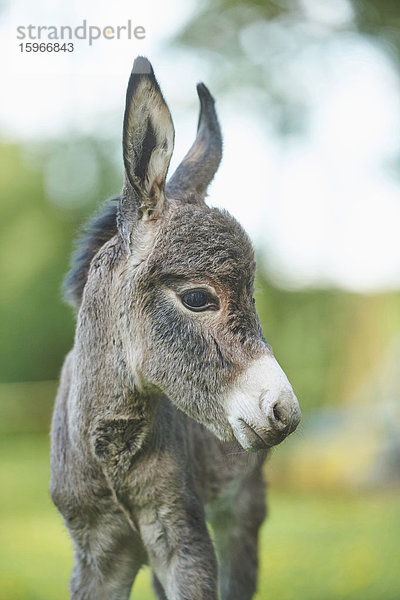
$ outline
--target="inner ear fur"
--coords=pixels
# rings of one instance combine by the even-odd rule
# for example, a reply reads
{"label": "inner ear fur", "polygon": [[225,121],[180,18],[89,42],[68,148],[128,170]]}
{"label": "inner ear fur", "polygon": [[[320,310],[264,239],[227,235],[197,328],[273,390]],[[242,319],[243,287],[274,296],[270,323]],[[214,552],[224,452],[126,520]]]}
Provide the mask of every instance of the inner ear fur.
{"label": "inner ear fur", "polygon": [[165,202],[165,182],[174,144],[174,129],[172,119],[149,61],[143,57],[138,57],[134,63],[127,90],[123,129],[123,155],[125,170],[125,184],[122,196],[121,209],[122,220],[125,212],[128,218],[134,214],[137,218],[154,218],[162,212]]}

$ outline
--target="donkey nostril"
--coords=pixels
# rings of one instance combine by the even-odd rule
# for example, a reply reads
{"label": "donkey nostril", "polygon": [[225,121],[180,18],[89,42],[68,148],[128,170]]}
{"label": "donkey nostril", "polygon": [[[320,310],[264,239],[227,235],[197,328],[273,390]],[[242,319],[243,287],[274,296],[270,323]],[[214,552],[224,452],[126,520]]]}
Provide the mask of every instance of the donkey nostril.
{"label": "donkey nostril", "polygon": [[282,412],[279,407],[279,403],[275,403],[272,410],[273,410],[273,415],[276,421],[283,423],[285,423],[284,418]]}
{"label": "donkey nostril", "polygon": [[270,399],[269,389],[261,395],[260,402],[260,407],[261,411],[265,416],[267,420],[267,426],[269,430],[281,434],[287,435],[295,430],[300,421],[301,414],[297,399],[292,390],[284,389],[278,395]]}

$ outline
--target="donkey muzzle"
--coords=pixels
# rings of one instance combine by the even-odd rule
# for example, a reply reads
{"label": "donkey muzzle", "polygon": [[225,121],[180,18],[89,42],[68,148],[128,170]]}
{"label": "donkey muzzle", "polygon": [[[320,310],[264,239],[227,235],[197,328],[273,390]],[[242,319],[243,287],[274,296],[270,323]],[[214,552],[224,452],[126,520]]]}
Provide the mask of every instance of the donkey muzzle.
{"label": "donkey muzzle", "polygon": [[279,443],[295,430],[301,420],[301,413],[298,401],[286,376],[272,354],[268,353],[256,361],[242,374],[229,395],[227,403],[228,420],[232,428],[234,435],[244,449],[251,451],[264,450]]}
{"label": "donkey muzzle", "polygon": [[261,403],[261,414],[257,420],[257,423],[247,422],[243,417],[239,417],[239,419],[244,446],[248,450],[253,451],[265,449],[278,444],[294,431],[299,423],[301,418],[300,408],[296,397],[290,390],[281,391],[279,397],[273,401],[268,393],[262,394]]}

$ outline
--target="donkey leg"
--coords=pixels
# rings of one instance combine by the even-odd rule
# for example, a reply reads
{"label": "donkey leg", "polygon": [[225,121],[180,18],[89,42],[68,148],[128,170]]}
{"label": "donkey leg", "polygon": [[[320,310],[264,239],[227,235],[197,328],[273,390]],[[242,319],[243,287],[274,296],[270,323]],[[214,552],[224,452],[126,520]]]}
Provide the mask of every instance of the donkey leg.
{"label": "donkey leg", "polygon": [[71,600],[128,600],[134,579],[145,559],[145,555],[137,536],[130,528],[123,514],[117,508],[97,516],[94,509],[89,520],[89,515],[82,516],[67,524],[74,542],[75,550],[75,562],[70,583]]}
{"label": "donkey leg", "polygon": [[215,535],[215,543],[218,557],[220,588],[222,600],[250,600],[256,592],[258,564],[258,531],[266,515],[265,500],[265,484],[259,471],[245,480],[235,499],[234,505],[230,507],[225,506],[213,512],[212,523]]}
{"label": "donkey leg", "polygon": [[142,510],[137,516],[141,535],[148,554],[150,564],[155,574],[155,587],[160,600],[217,600],[217,563],[212,543],[207,530],[202,509],[196,498],[190,498],[184,506],[174,502],[167,506],[156,506],[158,508]]}

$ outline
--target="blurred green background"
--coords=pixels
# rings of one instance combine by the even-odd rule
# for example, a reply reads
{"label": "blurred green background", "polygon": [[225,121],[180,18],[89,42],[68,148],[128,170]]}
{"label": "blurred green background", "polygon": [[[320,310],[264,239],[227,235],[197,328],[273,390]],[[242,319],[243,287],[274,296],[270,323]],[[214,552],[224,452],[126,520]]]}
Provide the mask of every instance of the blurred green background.
{"label": "blurred green background", "polygon": [[[300,400],[304,415],[300,430],[274,451],[266,466],[271,514],[263,527],[260,545],[261,563],[258,599],[271,598],[306,600],[395,600],[400,598],[399,542],[400,532],[400,275],[395,286],[378,286],[372,291],[352,291],[323,279],[291,285],[278,273],[267,243],[257,242],[258,270],[256,300],[264,331]],[[48,497],[49,423],[62,359],[73,343],[74,321],[72,311],[62,302],[61,283],[68,268],[72,245],[81,224],[103,199],[119,193],[122,181],[119,130],[107,137],[79,131],[44,139],[23,139],[6,134],[0,138],[0,330],[0,600],[51,600],[68,598],[68,581],[72,564],[72,547],[61,519]],[[290,136],[306,135],[309,113],[284,67],[286,58],[275,59],[295,39],[300,48],[318,39],[322,46],[341,36],[353,36],[379,48],[387,57],[397,82],[400,68],[400,5],[394,0],[310,1],[282,0],[210,1],[192,5],[187,21],[164,43],[171,57],[184,54],[189,64],[206,63],[215,94],[229,101],[239,86],[252,90],[260,119],[273,119],[276,140],[284,146]],[[265,40],[275,60],[260,60],[244,50],[260,35],[259,24],[275,24],[275,35]],[[153,598],[146,569],[135,584],[134,598]],[[398,155],[387,168],[399,193]],[[246,44],[238,43],[246,30]]]}

